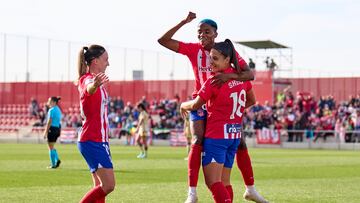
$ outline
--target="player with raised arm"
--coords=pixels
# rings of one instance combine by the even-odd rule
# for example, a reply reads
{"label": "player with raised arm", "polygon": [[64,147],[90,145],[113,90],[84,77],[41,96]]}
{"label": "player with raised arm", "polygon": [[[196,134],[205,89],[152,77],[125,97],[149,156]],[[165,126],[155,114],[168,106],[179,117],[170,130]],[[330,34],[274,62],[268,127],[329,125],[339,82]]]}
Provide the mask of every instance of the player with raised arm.
{"label": "player with raised arm", "polygon": [[113,191],[115,187],[115,179],[111,157],[109,143],[109,132],[107,111],[109,98],[106,90],[104,86],[109,80],[105,73],[107,66],[109,66],[108,58],[108,54],[104,47],[97,45],[92,45],[89,47],[84,47],[80,50],[79,57],[78,72],[79,78],[78,83],[78,87],[80,99],[80,108],[83,125],[79,133],[78,140],[78,148],[88,165],[92,176],[94,187],[86,193],[80,201],[82,203],[104,203],[106,195]]}
{"label": "player with raised arm", "polygon": [[[196,14],[192,12],[189,12],[186,18],[165,33],[158,41],[161,45],[173,51],[187,56],[191,62],[195,78],[195,87],[192,97],[196,99],[197,93],[200,89],[202,84],[208,79],[212,72],[209,53],[215,43],[215,39],[218,35],[216,22],[210,19],[205,19],[199,22],[197,33],[199,41],[198,43],[186,43],[173,39],[173,35],[182,27],[196,18]],[[193,139],[193,143],[189,154],[188,167],[188,179],[189,189],[186,203],[192,203],[197,202],[197,197],[196,190],[201,160],[202,142],[204,134],[206,114],[207,112],[202,108],[190,112],[190,123]],[[242,141],[239,146],[236,157],[238,166],[241,171],[245,184],[246,190],[243,196],[245,199],[258,202],[262,202],[263,198],[255,191],[253,172],[250,158],[244,137],[241,137]],[[237,58],[240,69],[238,71],[230,73],[222,73],[218,74],[211,79],[211,84],[217,86],[222,84],[230,80],[245,81],[253,80],[254,76],[243,59],[236,53]]]}
{"label": "player with raised arm", "polygon": [[[250,81],[242,82],[234,80],[230,80],[220,87],[211,85],[211,76],[202,86],[196,98],[181,104],[180,111],[184,118],[188,111],[197,109],[206,103],[206,107],[208,112],[205,137],[203,145],[204,152],[202,162],[205,179],[206,184],[212,193],[215,202],[220,203],[233,202],[233,192],[230,180],[231,169],[234,161],[235,154],[240,143],[242,116],[245,109],[255,103],[255,98]],[[233,73],[240,68],[236,57],[236,53],[230,40],[226,39],[225,42],[215,43],[210,52],[212,66],[214,74],[221,73]]]}

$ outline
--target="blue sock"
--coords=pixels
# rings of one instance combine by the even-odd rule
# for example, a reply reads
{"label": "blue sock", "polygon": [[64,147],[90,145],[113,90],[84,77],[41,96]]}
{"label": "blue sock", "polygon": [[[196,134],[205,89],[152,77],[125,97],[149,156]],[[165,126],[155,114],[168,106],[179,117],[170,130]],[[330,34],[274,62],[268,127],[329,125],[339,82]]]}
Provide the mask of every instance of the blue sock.
{"label": "blue sock", "polygon": [[56,149],[53,149],[55,154],[55,163],[57,163],[59,159],[58,154]]}
{"label": "blue sock", "polygon": [[56,164],[55,160],[55,156],[54,149],[50,150],[49,149],[49,154],[52,167],[53,166],[57,165]]}

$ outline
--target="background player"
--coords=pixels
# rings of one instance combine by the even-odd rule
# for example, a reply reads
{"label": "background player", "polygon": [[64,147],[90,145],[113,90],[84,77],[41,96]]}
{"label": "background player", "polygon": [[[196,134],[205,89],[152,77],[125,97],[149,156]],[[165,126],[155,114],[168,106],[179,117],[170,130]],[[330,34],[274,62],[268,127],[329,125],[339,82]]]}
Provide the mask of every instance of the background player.
{"label": "background player", "polygon": [[50,162],[51,160],[51,165],[47,168],[52,169],[58,168],[61,162],[58,155],[57,151],[54,146],[61,132],[61,122],[62,114],[58,104],[60,97],[55,97],[53,96],[48,99],[47,105],[49,106],[49,110],[47,114],[47,122],[45,128],[44,135],[44,139],[47,139],[48,143]]}
{"label": "background player", "polygon": [[138,134],[137,138],[137,142],[139,146],[141,151],[137,158],[147,158],[147,154],[148,148],[147,139],[149,135],[149,116],[144,105],[145,104],[139,103],[137,106],[138,109],[140,113],[138,119],[138,124],[136,130],[137,134]]}

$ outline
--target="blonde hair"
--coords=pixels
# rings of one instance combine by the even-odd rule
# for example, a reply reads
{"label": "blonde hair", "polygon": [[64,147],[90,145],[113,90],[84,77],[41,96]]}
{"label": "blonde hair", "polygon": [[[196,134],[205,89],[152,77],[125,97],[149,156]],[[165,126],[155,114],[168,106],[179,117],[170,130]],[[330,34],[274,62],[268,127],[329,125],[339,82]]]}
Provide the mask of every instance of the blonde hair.
{"label": "blonde hair", "polygon": [[81,47],[83,48],[79,51],[78,58],[78,79],[79,79],[84,75],[87,73],[87,65],[85,60],[85,56],[84,54],[86,50],[87,52],[88,48],[89,47]]}

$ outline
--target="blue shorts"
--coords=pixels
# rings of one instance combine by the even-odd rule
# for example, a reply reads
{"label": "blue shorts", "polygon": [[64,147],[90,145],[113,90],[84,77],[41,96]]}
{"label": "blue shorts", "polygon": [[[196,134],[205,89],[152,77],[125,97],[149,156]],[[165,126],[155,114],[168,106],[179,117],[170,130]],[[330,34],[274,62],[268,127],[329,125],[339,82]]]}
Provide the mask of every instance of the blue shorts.
{"label": "blue shorts", "polygon": [[232,168],[232,166],[234,162],[234,158],[237,150],[240,143],[240,139],[219,139],[205,138],[204,141],[203,146],[202,165],[205,166],[211,163],[211,162],[215,162],[220,164],[224,164],[224,167],[228,168]]}
{"label": "blue shorts", "polygon": [[207,115],[207,111],[203,108],[199,108],[201,109],[195,110],[190,112],[190,120],[193,121],[202,120],[206,120]]}
{"label": "blue shorts", "polygon": [[99,168],[103,168],[112,169],[113,167],[111,159],[111,157],[109,145],[107,142],[97,142],[87,141],[85,142],[78,142],[78,148],[80,152],[85,159],[89,167],[91,173],[93,173]]}

